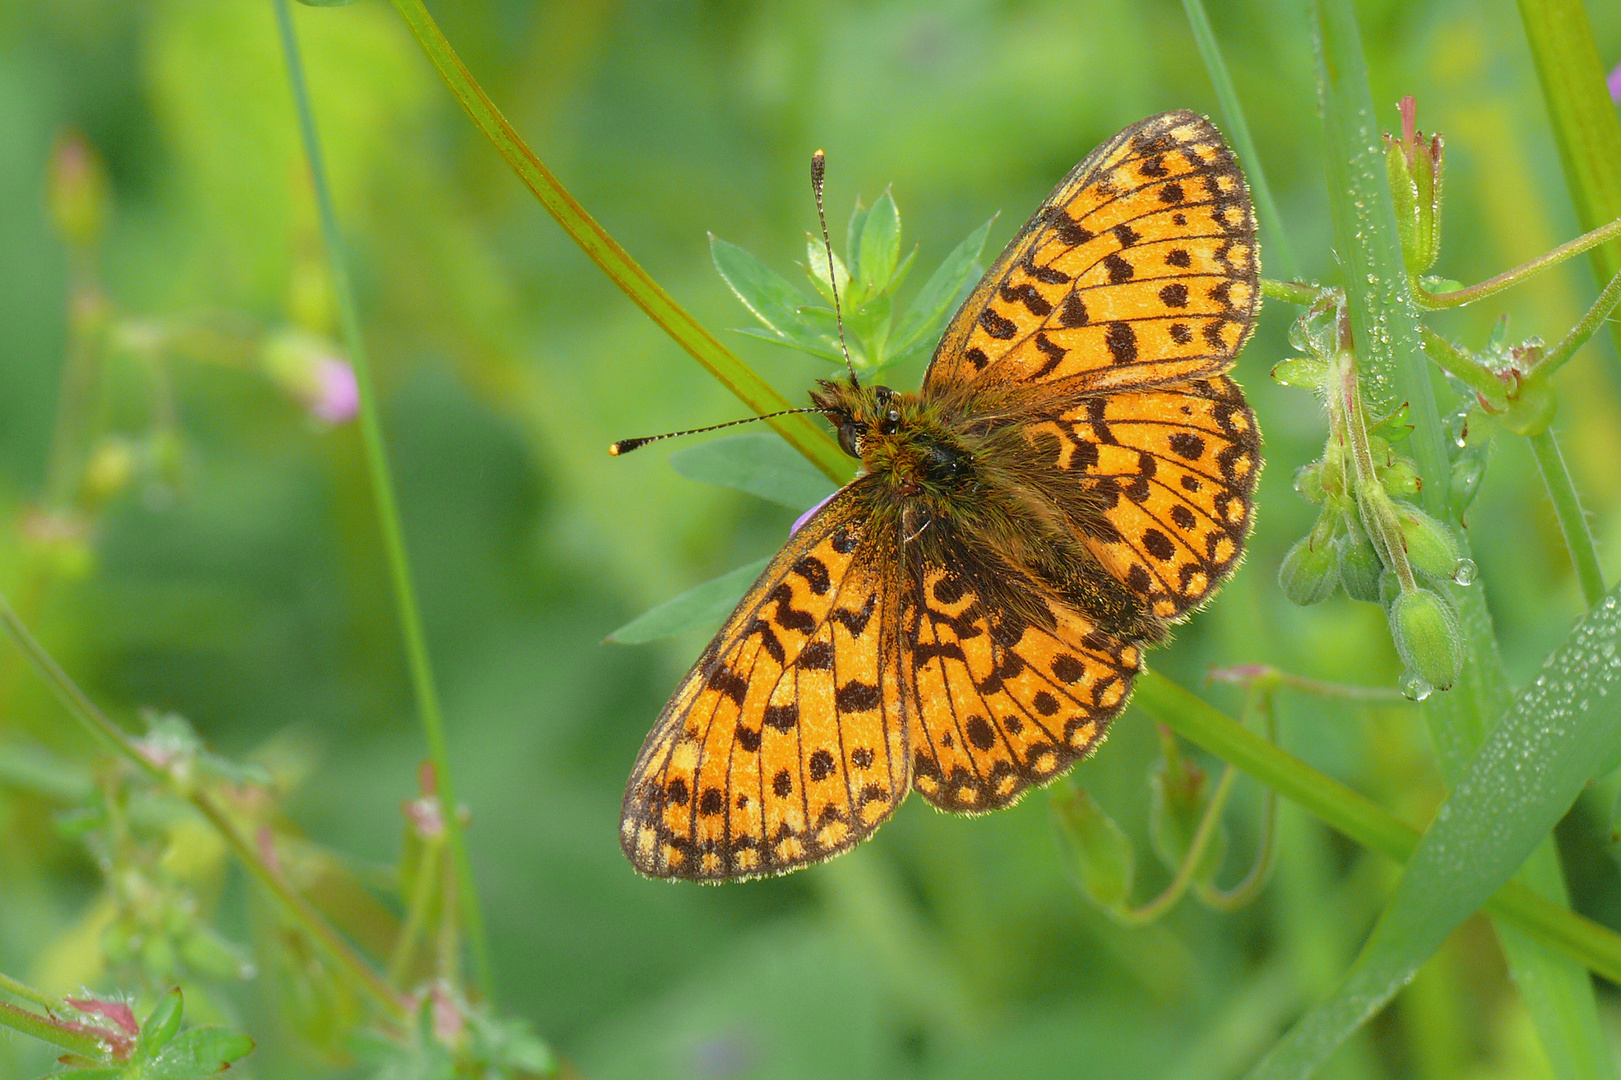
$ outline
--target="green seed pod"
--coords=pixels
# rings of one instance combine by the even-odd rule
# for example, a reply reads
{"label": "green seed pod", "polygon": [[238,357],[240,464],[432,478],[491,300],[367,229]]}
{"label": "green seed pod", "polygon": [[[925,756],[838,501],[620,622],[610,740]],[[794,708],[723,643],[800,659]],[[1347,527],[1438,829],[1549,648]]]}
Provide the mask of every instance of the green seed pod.
{"label": "green seed pod", "polygon": [[1077,788],[1062,788],[1055,791],[1049,802],[1062,847],[1068,855],[1068,862],[1084,894],[1095,904],[1105,910],[1120,909],[1128,903],[1134,879],[1134,855],[1130,840],[1087,791]]}
{"label": "green seed pod", "polygon": [[1317,603],[1331,594],[1339,583],[1334,547],[1331,541],[1323,540],[1314,541],[1317,529],[1313,534],[1298,541],[1285,556],[1279,567],[1279,584],[1286,596],[1293,602],[1303,606]]}
{"label": "green seed pod", "polygon": [[1451,579],[1461,556],[1459,547],[1449,528],[1410,504],[1396,503],[1396,514],[1405,544],[1409,561],[1415,569],[1437,578]]}
{"label": "green seed pod", "polygon": [[1345,532],[1335,538],[1334,546],[1340,580],[1346,591],[1354,599],[1369,602],[1381,602],[1380,579],[1384,569],[1376,549],[1358,521],[1347,521]]}
{"label": "green seed pod", "polygon": [[1463,644],[1456,614],[1442,597],[1426,588],[1418,587],[1400,594],[1390,608],[1389,621],[1397,651],[1405,665],[1431,686],[1443,690],[1450,687],[1460,671],[1463,658]]}

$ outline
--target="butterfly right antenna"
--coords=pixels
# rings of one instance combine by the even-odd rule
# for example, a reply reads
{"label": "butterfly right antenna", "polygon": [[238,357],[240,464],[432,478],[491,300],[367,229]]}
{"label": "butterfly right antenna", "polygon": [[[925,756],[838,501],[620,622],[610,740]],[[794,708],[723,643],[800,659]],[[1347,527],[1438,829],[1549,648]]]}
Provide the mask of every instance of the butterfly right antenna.
{"label": "butterfly right antenna", "polygon": [[813,153],[811,165],[811,176],[814,196],[828,261],[829,283],[832,291],[836,322],[841,349],[849,371],[852,385],[859,388],[859,382],[850,355],[845,338],[837,286],[834,260],[823,205],[823,187],[825,176],[825,154],[821,148]]}

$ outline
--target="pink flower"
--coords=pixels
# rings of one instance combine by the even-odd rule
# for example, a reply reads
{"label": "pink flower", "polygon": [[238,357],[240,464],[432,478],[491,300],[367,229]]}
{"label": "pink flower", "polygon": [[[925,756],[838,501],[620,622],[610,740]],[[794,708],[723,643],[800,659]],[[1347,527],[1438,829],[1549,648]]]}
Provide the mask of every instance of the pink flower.
{"label": "pink flower", "polygon": [[822,500],[801,515],[792,525],[790,529],[790,536],[796,534],[803,525],[832,499],[835,492]]}
{"label": "pink flower", "polygon": [[319,419],[332,424],[346,422],[358,414],[360,403],[358,382],[352,367],[345,361],[335,356],[323,355],[316,362],[316,381],[320,390],[308,404],[312,413]]}
{"label": "pink flower", "polygon": [[360,397],[356,374],[336,344],[324,338],[301,330],[288,328],[276,332],[267,337],[262,347],[261,361],[266,372],[274,383],[296,400],[315,418],[329,424],[344,423],[354,418],[359,411]]}

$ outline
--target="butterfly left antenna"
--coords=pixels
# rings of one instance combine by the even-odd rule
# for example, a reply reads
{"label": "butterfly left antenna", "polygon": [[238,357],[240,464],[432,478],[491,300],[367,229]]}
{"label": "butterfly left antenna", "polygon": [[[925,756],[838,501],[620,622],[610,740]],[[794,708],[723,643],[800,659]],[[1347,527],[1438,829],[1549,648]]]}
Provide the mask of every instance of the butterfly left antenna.
{"label": "butterfly left antenna", "polygon": [[845,338],[836,279],[835,265],[823,205],[823,190],[825,175],[825,152],[818,148],[813,155],[811,165],[812,186],[828,263],[828,280],[832,291],[837,327],[841,349],[849,370],[852,386],[860,387]]}
{"label": "butterfly left antenna", "polygon": [[698,428],[672,432],[648,437],[642,437],[620,440],[610,445],[608,451],[611,456],[619,456],[630,452],[650,443],[670,438],[706,432],[729,427],[788,415],[824,411],[814,407],[785,410]]}

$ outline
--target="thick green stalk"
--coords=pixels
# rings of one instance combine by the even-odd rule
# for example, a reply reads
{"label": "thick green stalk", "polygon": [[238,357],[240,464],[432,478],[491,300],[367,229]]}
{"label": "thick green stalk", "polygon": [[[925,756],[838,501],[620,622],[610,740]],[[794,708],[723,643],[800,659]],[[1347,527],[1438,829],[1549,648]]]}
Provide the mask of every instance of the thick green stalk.
{"label": "thick green stalk", "polygon": [[[1403,259],[1386,166],[1376,127],[1356,17],[1350,0],[1317,0],[1313,9],[1335,241],[1345,261],[1346,294],[1369,398],[1394,388],[1408,404],[1425,508],[1436,518],[1447,521],[1448,468],[1445,439],[1421,342],[1418,315]],[[1561,1077],[1601,1077],[1611,1075],[1590,978],[1577,967],[1542,950],[1513,929],[1499,926],[1499,936],[1511,972],[1520,988],[1543,1043]],[[1490,724],[1503,713],[1510,697],[1481,586],[1446,589],[1459,617],[1465,648],[1463,669],[1452,690],[1432,695],[1423,713],[1444,777],[1450,786],[1462,775]],[[1257,1072],[1299,1067],[1329,1046],[1309,1034],[1329,1016],[1366,1018],[1347,997],[1359,991],[1348,981],[1334,997],[1303,1019]],[[1546,838],[1518,877],[1557,906],[1566,904],[1563,879],[1550,843]],[[1391,940],[1401,939],[1405,931],[1391,924]]]}
{"label": "thick green stalk", "polygon": [[[1519,9],[1573,203],[1582,226],[1591,231],[1621,218],[1621,120],[1607,91],[1605,71],[1582,0],[1519,0]],[[1597,281],[1607,281],[1621,271],[1621,240],[1593,249],[1590,258]],[[1621,324],[1612,324],[1612,338],[1621,354]]]}
{"label": "thick green stalk", "polygon": [[[533,153],[466,69],[420,0],[392,0],[420,46],[474,122],[547,211],[593,261],[645,313],[758,415],[792,408],[792,404],[744,364],[678,304],[591,218]],[[853,465],[823,428],[807,415],[792,415],[765,421],[831,479],[840,484],[850,477]]]}
{"label": "thick green stalk", "polygon": [[357,304],[348,274],[342,238],[337,223],[287,0],[275,0],[275,9],[328,255],[329,270],[349,358],[355,372],[360,396],[360,421],[367,463],[419,713],[434,765],[437,791],[445,808],[443,818],[458,877],[462,904],[479,983],[487,995],[493,987],[489,951],[465,837],[460,821],[443,720],[391,476],[375,382],[364,343]]}
{"label": "thick green stalk", "polygon": [[1528,438],[1568,547],[1586,603],[1590,607],[1597,603],[1605,593],[1603,576],[1592,534],[1571,477],[1551,427]]}

